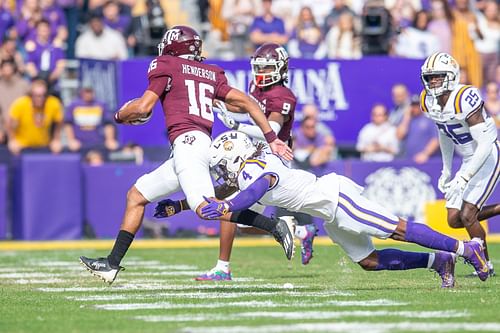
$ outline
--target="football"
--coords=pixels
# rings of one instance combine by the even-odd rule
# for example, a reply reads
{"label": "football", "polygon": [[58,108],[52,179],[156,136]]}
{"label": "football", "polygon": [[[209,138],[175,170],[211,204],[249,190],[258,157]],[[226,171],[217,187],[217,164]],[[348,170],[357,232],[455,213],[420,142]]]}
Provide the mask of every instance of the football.
{"label": "football", "polygon": [[152,111],[150,111],[146,116],[129,121],[129,124],[134,125],[141,125],[146,123],[151,119],[152,115]]}

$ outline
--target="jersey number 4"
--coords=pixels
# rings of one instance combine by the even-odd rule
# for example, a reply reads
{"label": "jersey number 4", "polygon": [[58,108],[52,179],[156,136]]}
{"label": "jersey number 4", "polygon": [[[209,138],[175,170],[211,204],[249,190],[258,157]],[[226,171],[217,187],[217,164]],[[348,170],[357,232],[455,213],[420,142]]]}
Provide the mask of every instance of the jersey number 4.
{"label": "jersey number 4", "polygon": [[210,121],[214,122],[214,116],[212,110],[212,97],[214,93],[214,87],[208,84],[201,82],[197,82],[193,80],[185,80],[185,84],[188,89],[189,109],[189,114],[201,117]]}

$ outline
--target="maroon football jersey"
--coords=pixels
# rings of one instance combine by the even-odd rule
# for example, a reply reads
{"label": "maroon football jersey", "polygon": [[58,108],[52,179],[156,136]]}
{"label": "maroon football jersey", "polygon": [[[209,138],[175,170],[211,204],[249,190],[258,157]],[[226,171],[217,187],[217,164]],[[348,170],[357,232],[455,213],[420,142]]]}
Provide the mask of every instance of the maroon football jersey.
{"label": "maroon football jersey", "polygon": [[216,99],[224,101],[227,94],[231,89],[227,82],[224,72],[220,67],[168,55],[164,55],[156,58],[151,62],[148,71],[149,85],[147,89],[158,95],[162,104],[167,126],[169,140],[172,144],[177,136],[189,131],[198,130],[211,135],[214,118],[212,110],[213,100]]}
{"label": "maroon football jersey", "polygon": [[284,86],[279,85],[262,89],[255,86],[253,82],[252,82],[249,89],[251,96],[255,99],[266,116],[268,118],[272,112],[277,112],[282,114],[285,120],[278,134],[278,138],[286,143],[290,139],[296,104],[296,98],[290,89]]}

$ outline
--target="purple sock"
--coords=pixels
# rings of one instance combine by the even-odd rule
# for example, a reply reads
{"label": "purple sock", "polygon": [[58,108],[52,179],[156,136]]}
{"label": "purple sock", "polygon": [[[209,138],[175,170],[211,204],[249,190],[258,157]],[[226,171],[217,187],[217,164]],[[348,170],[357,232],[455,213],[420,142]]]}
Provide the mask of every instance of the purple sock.
{"label": "purple sock", "polygon": [[429,257],[429,253],[408,252],[395,249],[385,249],[383,250],[377,250],[378,260],[378,264],[375,270],[405,270],[419,268],[426,268],[428,264]]}
{"label": "purple sock", "polygon": [[412,223],[408,222],[406,225],[406,229],[405,240],[428,248],[450,252],[455,252],[457,245],[457,240],[437,232],[433,230],[424,224],[418,223]]}

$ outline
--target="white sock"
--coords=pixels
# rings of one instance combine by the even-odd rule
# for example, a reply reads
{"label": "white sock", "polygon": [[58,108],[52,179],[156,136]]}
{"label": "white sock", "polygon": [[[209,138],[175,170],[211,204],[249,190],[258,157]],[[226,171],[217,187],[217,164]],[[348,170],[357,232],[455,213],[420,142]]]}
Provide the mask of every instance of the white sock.
{"label": "white sock", "polygon": [[457,254],[461,256],[465,255],[464,254],[464,243],[463,241],[459,241],[458,247],[456,253]]}
{"label": "white sock", "polygon": [[493,265],[494,264],[490,261],[487,261],[487,265],[490,270],[494,268]]}
{"label": "white sock", "polygon": [[303,238],[304,240],[307,235],[307,230],[305,226],[296,225],[295,232],[295,236],[302,240]]}
{"label": "white sock", "polygon": [[435,257],[435,253],[429,253],[429,255],[427,267],[428,269],[432,268],[433,262],[434,264]]}
{"label": "white sock", "polygon": [[217,269],[215,270],[220,270],[225,272],[226,273],[230,272],[229,271],[229,266],[230,262],[228,261],[218,260],[215,268]]}

